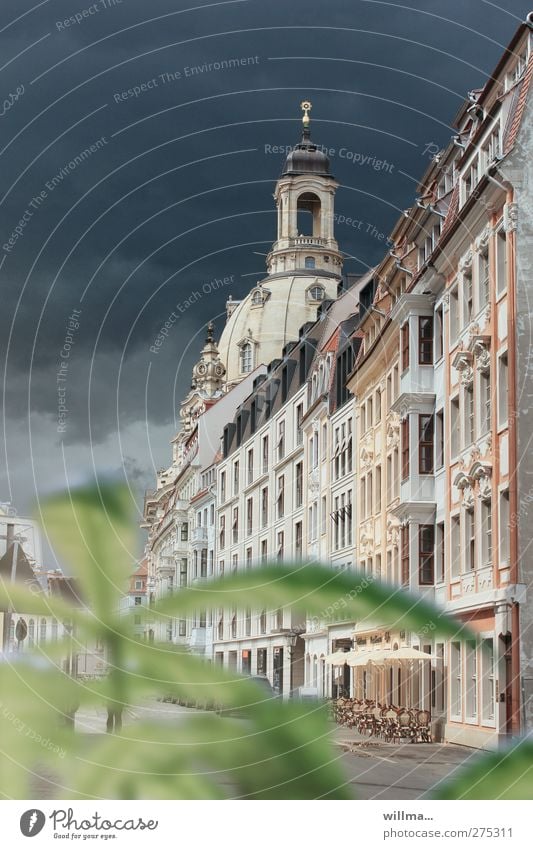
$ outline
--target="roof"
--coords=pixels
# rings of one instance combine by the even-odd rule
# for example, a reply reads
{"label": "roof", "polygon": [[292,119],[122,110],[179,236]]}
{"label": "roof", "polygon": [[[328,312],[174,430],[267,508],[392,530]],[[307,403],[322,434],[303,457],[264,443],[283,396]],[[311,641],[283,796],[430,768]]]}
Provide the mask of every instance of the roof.
{"label": "roof", "polygon": [[36,576],[34,570],[25,553],[21,545],[17,543],[13,543],[7,549],[5,553],[0,560],[0,576],[9,583],[13,582],[13,560],[15,545],[17,547],[14,579],[14,583],[23,584],[43,590]]}

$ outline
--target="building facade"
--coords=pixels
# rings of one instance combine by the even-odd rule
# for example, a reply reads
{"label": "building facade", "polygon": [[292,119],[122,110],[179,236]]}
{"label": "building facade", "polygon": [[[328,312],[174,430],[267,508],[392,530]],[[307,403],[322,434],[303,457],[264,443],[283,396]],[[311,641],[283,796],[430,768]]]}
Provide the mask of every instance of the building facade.
{"label": "building facade", "polygon": [[[434,621],[411,634],[382,622],[378,610],[363,621],[305,619],[288,610],[260,610],[251,596],[247,610],[199,611],[195,623],[181,623],[180,638],[213,660],[245,674],[266,675],[284,697],[305,694],[328,698],[345,692],[391,704],[430,708],[435,732],[445,740],[486,748],[531,727],[533,663],[528,522],[531,499],[530,434],[533,430],[529,360],[532,192],[531,20],[520,26],[484,88],[470,92],[455,120],[456,132],[447,147],[432,157],[418,187],[416,203],[399,218],[382,261],[359,280],[342,277],[342,257],[333,233],[335,183],[327,158],[311,140],[306,103],[303,139],[288,156],[275,190],[279,232],[267,259],[267,276],[241,301],[229,300],[227,321],[218,349],[201,355],[221,367],[217,380],[207,388],[196,372],[193,391],[184,403],[183,427],[172,467],[162,474],[146,505],[149,573],[160,595],[179,587],[178,562],[187,582],[225,575],[271,560],[326,563],[334,569],[353,570],[354,583],[384,581],[393,593],[403,589],[434,602],[459,620],[457,639],[438,639]],[[209,452],[200,452],[202,429],[209,434]],[[173,583],[164,584],[166,550]],[[402,649],[406,661],[394,661],[393,651]],[[462,640],[462,624],[476,639]]]}

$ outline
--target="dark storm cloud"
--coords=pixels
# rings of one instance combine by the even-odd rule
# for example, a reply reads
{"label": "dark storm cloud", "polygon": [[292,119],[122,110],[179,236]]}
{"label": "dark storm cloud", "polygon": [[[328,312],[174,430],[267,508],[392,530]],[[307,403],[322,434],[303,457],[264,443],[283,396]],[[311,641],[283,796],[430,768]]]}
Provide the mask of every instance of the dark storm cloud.
{"label": "dark storm cloud", "polygon": [[[73,449],[69,456],[88,463],[94,445],[102,446],[101,461],[137,480],[150,478],[152,464],[169,463],[168,441],[177,425],[177,409],[202,343],[204,324],[213,317],[221,333],[227,296],[241,297],[263,272],[263,257],[276,233],[272,193],[284,158],[269,148],[298,141],[300,100],[312,98],[313,138],[333,150],[332,169],[341,185],[337,195],[337,239],[350,258],[345,270],[359,272],[381,259],[387,235],[401,210],[412,202],[417,182],[429,162],[425,145],[443,145],[450,135],[452,119],[467,90],[483,84],[528,5],[514,0],[501,10],[486,2],[418,2],[412,9],[395,3],[355,0],[210,3],[50,0],[31,11],[32,0],[4,0],[0,14],[3,113],[0,118],[0,220],[2,308],[0,312],[0,342],[6,367],[7,453],[17,460],[8,477],[15,497],[24,503],[28,481],[50,476],[51,457],[41,458],[46,445],[62,475],[61,442]],[[57,375],[69,317],[74,309],[81,311],[68,362],[66,431],[57,433]],[[156,355],[149,348],[174,306],[213,280],[231,279],[231,285],[212,287],[188,309]],[[128,461],[121,459],[120,428],[129,432]],[[39,447],[30,461],[29,426]],[[6,479],[0,497],[9,497]]]}

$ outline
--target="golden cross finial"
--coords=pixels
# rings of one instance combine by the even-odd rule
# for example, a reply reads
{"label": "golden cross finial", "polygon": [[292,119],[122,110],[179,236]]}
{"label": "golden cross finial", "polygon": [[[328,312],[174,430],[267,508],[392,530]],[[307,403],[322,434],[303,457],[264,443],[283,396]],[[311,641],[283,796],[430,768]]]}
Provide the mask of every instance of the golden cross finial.
{"label": "golden cross finial", "polygon": [[302,118],[302,122],[305,128],[308,128],[310,121],[309,111],[312,109],[312,102],[306,100],[301,103],[301,108],[304,113]]}

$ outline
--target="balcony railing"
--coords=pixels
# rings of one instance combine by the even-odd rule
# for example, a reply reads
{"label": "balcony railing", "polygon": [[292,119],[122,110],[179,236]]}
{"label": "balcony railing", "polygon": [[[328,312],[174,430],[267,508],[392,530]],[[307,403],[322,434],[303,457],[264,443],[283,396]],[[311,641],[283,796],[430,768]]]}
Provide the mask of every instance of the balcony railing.
{"label": "balcony railing", "polygon": [[200,526],[192,529],[191,534],[191,540],[193,543],[206,542],[208,537],[207,530],[206,526]]}

